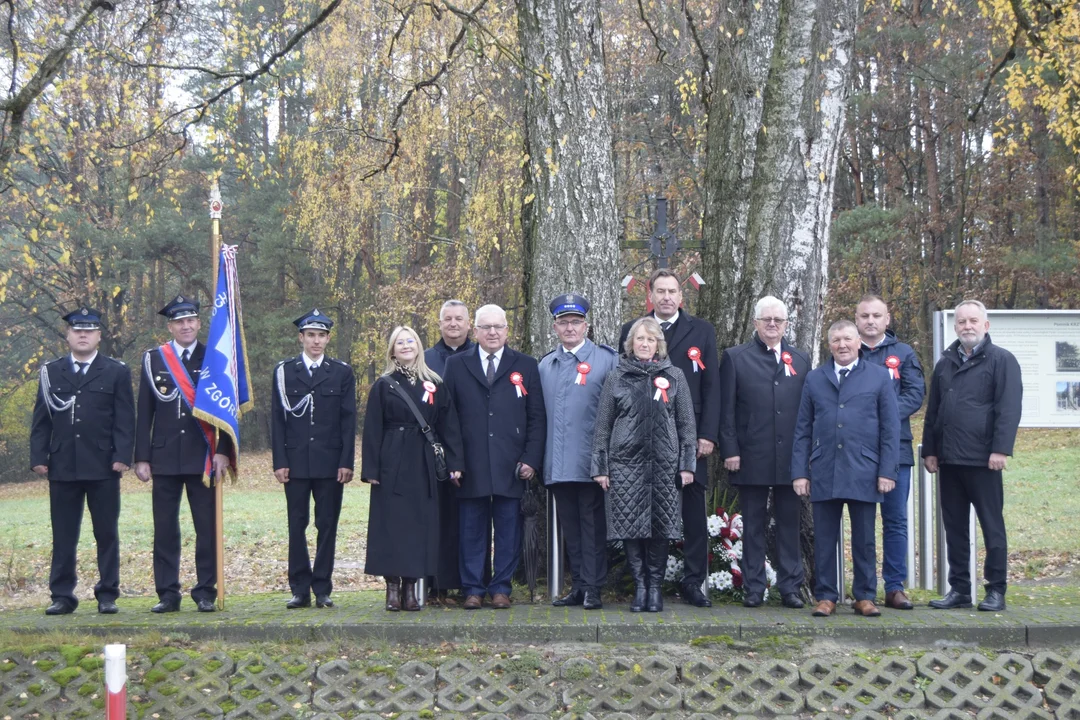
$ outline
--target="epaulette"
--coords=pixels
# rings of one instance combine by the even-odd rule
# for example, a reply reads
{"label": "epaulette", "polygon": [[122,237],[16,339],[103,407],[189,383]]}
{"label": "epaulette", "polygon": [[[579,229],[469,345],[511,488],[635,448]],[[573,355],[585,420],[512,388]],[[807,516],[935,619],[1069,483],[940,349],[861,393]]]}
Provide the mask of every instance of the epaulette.
{"label": "epaulette", "polygon": [[275,368],[279,367],[294,359],[295,358],[288,358],[282,360],[278,362]]}
{"label": "epaulette", "polygon": [[618,351],[614,348],[608,345],[602,343],[598,343],[597,346],[606,350],[613,354],[618,355]]}
{"label": "epaulette", "polygon": [[350,367],[349,364],[343,361],[338,359],[330,358],[332,361],[336,362],[341,365],[346,367]]}
{"label": "epaulette", "polygon": [[106,356],[102,355],[104,359],[126,367],[126,363],[116,358],[110,356]]}
{"label": "epaulette", "polygon": [[555,348],[542,355],[539,359],[538,357],[538,362],[541,361],[549,355],[550,355],[555,352]]}

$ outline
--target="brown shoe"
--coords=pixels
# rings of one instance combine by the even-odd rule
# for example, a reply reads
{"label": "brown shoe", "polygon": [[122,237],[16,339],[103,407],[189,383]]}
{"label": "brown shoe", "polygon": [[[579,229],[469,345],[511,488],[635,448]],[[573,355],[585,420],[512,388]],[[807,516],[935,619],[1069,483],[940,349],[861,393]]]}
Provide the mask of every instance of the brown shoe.
{"label": "brown shoe", "polygon": [[832,615],[836,606],[835,602],[828,600],[822,600],[817,603],[812,615],[816,617],[828,617]]}
{"label": "brown shoe", "polygon": [[508,595],[501,593],[496,593],[492,598],[491,606],[495,609],[507,609],[511,607],[511,602]]}
{"label": "brown shoe", "polygon": [[402,610],[415,612],[421,609],[416,596],[415,589],[416,580],[413,578],[402,578],[402,593],[401,606]]}
{"label": "brown shoe", "polygon": [[854,603],[853,608],[854,613],[866,617],[876,617],[882,615],[872,600],[860,600]]}
{"label": "brown shoe", "polygon": [[463,604],[463,609],[470,610],[480,609],[482,606],[482,597],[478,595],[468,595]]}
{"label": "brown shoe", "polygon": [[400,594],[401,582],[399,577],[386,576],[386,603],[385,607],[387,611],[401,611],[401,601]]}
{"label": "brown shoe", "polygon": [[913,610],[913,604],[903,590],[899,590],[886,593],[886,600],[885,605],[890,608],[900,610]]}

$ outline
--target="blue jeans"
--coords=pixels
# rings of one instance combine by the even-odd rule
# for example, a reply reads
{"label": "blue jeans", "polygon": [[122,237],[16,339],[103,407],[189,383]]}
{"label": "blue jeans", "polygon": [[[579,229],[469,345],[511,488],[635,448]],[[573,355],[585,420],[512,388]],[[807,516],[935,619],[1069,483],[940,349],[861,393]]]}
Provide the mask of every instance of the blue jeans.
{"label": "blue jeans", "polygon": [[907,548],[908,544],[907,525],[907,504],[910,491],[911,465],[899,465],[895,488],[890,492],[885,494],[881,507],[883,535],[883,553],[882,578],[886,593],[904,589],[907,576]]}

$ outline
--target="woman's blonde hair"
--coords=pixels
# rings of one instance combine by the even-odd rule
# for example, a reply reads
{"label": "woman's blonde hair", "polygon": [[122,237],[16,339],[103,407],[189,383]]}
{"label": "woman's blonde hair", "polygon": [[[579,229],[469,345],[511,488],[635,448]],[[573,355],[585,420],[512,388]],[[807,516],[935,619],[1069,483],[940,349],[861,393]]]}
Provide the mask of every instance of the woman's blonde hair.
{"label": "woman's blonde hair", "polygon": [[641,318],[634,322],[631,326],[624,344],[624,351],[627,356],[633,357],[633,340],[640,328],[645,329],[647,333],[658,340],[657,349],[657,357],[662,359],[667,357],[667,343],[662,329],[659,323],[654,317],[648,316]]}
{"label": "woman's blonde hair", "polygon": [[427,366],[424,357],[424,348],[419,336],[410,326],[396,326],[390,335],[385,356],[386,363],[383,375],[391,375],[397,368],[397,364],[394,358],[394,347],[399,336],[404,332],[409,333],[415,341],[417,350],[417,355],[413,365],[420,380],[426,380],[441,384],[442,378]]}

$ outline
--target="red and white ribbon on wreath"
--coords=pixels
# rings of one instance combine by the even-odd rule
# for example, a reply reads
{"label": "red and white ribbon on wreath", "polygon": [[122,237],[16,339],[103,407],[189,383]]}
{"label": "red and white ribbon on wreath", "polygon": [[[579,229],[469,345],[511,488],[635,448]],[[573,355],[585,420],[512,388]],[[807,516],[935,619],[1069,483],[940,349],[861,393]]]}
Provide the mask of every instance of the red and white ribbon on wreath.
{"label": "red and white ribbon on wreath", "polygon": [[786,351],[782,353],[781,358],[785,366],[785,376],[789,377],[797,375],[797,371],[793,368],[793,358],[790,352]]}
{"label": "red and white ribbon on wreath", "polygon": [[885,363],[886,366],[889,370],[890,376],[894,379],[900,380],[899,368],[901,364],[900,360],[897,356],[893,355],[887,357]]}
{"label": "red and white ribbon on wreath", "polygon": [[695,373],[699,372],[699,369],[704,372],[705,367],[701,360],[701,351],[698,347],[694,346],[687,351],[688,358],[693,362],[693,372]]}
{"label": "red and white ribbon on wreath", "polygon": [[423,386],[425,391],[422,397],[422,401],[430,404],[434,404],[434,395],[437,389],[435,384],[430,381],[424,381]]}
{"label": "red and white ribbon on wreath", "polygon": [[577,375],[574,383],[583,386],[586,384],[586,375],[590,372],[591,368],[590,364],[586,362],[582,362],[577,365]]}
{"label": "red and white ribbon on wreath", "polygon": [[510,382],[515,386],[518,398],[521,398],[528,394],[528,393],[524,386],[522,373],[515,372],[510,374]]}
{"label": "red and white ribbon on wreath", "polygon": [[658,401],[662,399],[664,403],[668,402],[667,390],[670,386],[670,382],[666,377],[658,376],[654,378],[653,384],[657,389],[654,395],[654,401]]}

